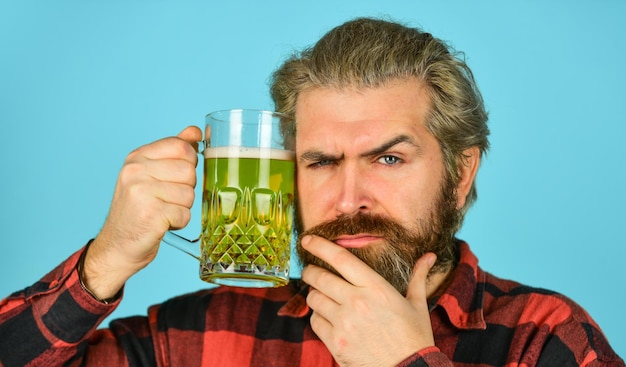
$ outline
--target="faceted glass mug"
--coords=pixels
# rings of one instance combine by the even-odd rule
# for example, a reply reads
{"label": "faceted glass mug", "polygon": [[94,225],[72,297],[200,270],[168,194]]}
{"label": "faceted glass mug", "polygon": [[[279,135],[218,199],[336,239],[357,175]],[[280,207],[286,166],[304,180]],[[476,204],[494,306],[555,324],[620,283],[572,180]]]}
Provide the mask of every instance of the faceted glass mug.
{"label": "faceted glass mug", "polygon": [[197,240],[188,240],[172,232],[167,232],[163,241],[197,258],[200,262],[200,278],[205,281],[223,285],[250,287],[273,287],[288,284],[289,270],[294,217],[294,197],[295,153],[290,141],[294,122],[285,115],[269,111],[240,109],[213,112],[206,116],[206,130],[209,137],[205,142],[206,147],[198,152],[204,157],[201,234]]}

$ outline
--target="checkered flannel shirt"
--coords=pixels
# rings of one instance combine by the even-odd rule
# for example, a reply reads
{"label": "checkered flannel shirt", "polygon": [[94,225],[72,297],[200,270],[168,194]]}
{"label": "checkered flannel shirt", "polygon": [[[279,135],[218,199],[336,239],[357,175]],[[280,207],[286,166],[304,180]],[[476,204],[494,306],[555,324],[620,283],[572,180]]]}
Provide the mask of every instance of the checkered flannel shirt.
{"label": "checkered flannel shirt", "polygon": [[[0,302],[0,366],[186,366],[336,366],[332,356],[312,330],[309,323],[310,310],[305,301],[307,286],[297,279],[280,288],[254,289],[222,287],[180,296],[149,308],[147,317],[131,317],[112,321],[108,329],[96,329],[101,321],[114,310],[119,301],[109,305],[98,302],[81,288],[75,266],[84,248],[74,255],[34,285],[12,295]],[[623,361],[613,351],[599,328],[586,312],[568,298],[550,291],[527,287],[514,282],[497,278],[479,268],[477,259],[464,241],[459,243],[461,257],[450,286],[432,307],[431,318],[436,346],[417,351],[398,366],[625,366]]]}

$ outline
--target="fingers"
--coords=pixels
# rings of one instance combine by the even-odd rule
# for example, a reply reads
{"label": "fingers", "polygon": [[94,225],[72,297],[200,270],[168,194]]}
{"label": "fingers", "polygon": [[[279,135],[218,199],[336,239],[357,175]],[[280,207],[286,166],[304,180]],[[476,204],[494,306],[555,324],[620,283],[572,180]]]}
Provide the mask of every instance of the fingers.
{"label": "fingers", "polygon": [[[153,229],[155,238],[160,238],[161,232],[170,228],[180,228],[185,226],[190,216],[188,212],[194,201],[194,188],[196,184],[196,174],[197,154],[194,147],[189,143],[202,136],[200,130],[193,126],[185,129],[176,137],[165,138],[139,148],[129,155],[119,175],[116,199],[121,202],[120,207],[137,211],[139,218],[153,218],[143,222],[150,228],[149,222],[154,221]],[[117,212],[120,217],[126,214]],[[149,209],[154,214],[146,213]]]}
{"label": "fingers", "polygon": [[136,263],[141,263],[143,258],[151,260],[166,230],[184,227],[188,222],[191,215],[189,211],[194,201],[194,188],[196,180],[197,153],[191,144],[202,136],[200,129],[192,126],[185,129],[176,137],[165,138],[143,146],[130,153],[121,169],[107,220],[99,236],[107,241],[100,242],[114,243],[127,254],[132,253]]}
{"label": "fingers", "polygon": [[[191,214],[190,210],[193,200],[193,191],[188,199],[182,198],[180,202],[176,202],[171,195],[166,198],[170,202],[166,202],[161,213],[163,221],[167,223],[166,227],[169,230],[177,230],[186,227],[191,218]],[[164,231],[158,231],[161,236],[166,232]],[[167,188],[171,190],[171,186]]]}
{"label": "fingers", "polygon": [[[309,322],[313,331],[321,338],[325,339],[332,334],[333,325],[323,316],[321,312],[315,310],[314,306],[309,306],[314,310],[310,317]],[[307,297],[307,302],[309,302],[308,299]]]}
{"label": "fingers", "polygon": [[[303,269],[301,274],[303,281],[310,285],[313,289],[309,294],[307,298],[307,302],[313,309],[318,310],[325,304],[341,304],[344,296],[343,291],[345,289],[346,281],[327,270],[314,265],[309,265]],[[323,293],[319,292],[317,289],[323,290]]]}
{"label": "fingers", "polygon": [[428,253],[419,258],[414,267],[413,274],[408,286],[406,298],[415,307],[423,307],[426,302],[427,296],[427,287],[428,275],[436,260],[437,256],[432,253]]}
{"label": "fingers", "polygon": [[196,167],[198,159],[197,153],[192,144],[198,142],[202,137],[200,129],[194,126],[190,126],[182,131],[177,137],[171,137],[162,139],[141,147],[129,154],[125,163],[122,174],[126,177],[133,178],[151,178],[157,181],[185,184],[194,186],[196,182]]}
{"label": "fingers", "polygon": [[194,187],[196,183],[196,167],[194,163],[184,159],[175,159],[171,158],[161,159],[148,159],[144,157],[137,157],[132,160],[127,161],[121,170],[119,179],[123,185],[126,182],[131,182],[135,179],[142,176],[149,177],[158,181],[186,184]]}
{"label": "fingers", "polygon": [[382,277],[348,250],[332,242],[317,236],[305,236],[301,242],[304,249],[319,258],[325,261],[335,269],[347,281],[353,285],[358,286],[370,286],[374,283],[386,282]]}
{"label": "fingers", "polygon": [[177,137],[168,137],[143,146],[130,153],[126,161],[144,158],[156,160],[163,159],[183,159],[195,164],[197,163],[197,144],[202,138],[202,134],[199,128],[192,126],[185,128]]}
{"label": "fingers", "polygon": [[151,195],[165,203],[180,206],[185,209],[189,209],[192,207],[195,196],[194,188],[191,186],[186,184],[166,183],[158,181],[152,185],[151,190],[152,190]]}

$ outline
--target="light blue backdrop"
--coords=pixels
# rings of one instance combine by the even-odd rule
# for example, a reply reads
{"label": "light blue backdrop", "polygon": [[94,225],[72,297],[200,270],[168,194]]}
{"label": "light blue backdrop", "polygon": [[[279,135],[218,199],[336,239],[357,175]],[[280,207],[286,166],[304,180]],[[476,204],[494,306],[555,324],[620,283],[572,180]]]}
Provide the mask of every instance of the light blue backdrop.
{"label": "light blue backdrop", "polygon": [[[626,355],[626,320],[623,264],[626,254],[623,233],[626,202],[626,178],[623,148],[626,131],[626,3],[622,1],[364,1],[315,0],[308,3],[293,1],[61,1],[1,0],[0,5],[0,133],[1,179],[0,194],[0,296],[29,285],[96,235],[105,218],[118,171],[127,153],[136,147],[177,132],[189,124],[202,125],[205,112],[232,107],[272,108],[267,91],[268,74],[293,50],[311,44],[329,28],[357,15],[385,15],[423,27],[465,52],[490,110],[492,148],[478,177],[479,201],[469,214],[461,236],[470,242],[485,268],[498,275],[563,292],[584,306],[603,328],[618,353]],[[125,300],[112,317],[144,313],[148,305],[206,285],[197,279],[197,265],[192,258],[164,245],[154,263],[127,283]],[[185,230],[192,237],[199,229]]]}

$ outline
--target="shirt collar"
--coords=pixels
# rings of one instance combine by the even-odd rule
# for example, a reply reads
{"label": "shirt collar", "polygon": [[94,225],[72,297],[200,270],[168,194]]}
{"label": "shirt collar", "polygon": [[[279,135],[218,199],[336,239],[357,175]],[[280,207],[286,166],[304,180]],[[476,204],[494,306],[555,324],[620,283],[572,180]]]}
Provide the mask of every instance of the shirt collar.
{"label": "shirt collar", "polygon": [[309,307],[306,303],[306,297],[309,290],[309,286],[301,280],[295,280],[292,285],[295,292],[293,296],[279,309],[278,314],[279,316],[283,316],[297,318],[301,318],[307,316],[311,311]]}
{"label": "shirt collar", "polygon": [[[485,278],[485,274],[478,266],[478,259],[472,252],[466,242],[459,241],[458,246],[460,257],[459,263],[452,276],[452,280],[448,288],[439,298],[435,306],[443,308],[452,324],[459,329],[486,329],[486,324],[483,314],[483,302]],[[311,310],[306,303],[306,297],[310,287],[300,280],[293,283],[294,294],[279,310],[278,315],[297,318],[308,316]]]}
{"label": "shirt collar", "polygon": [[453,273],[450,285],[437,301],[436,306],[444,309],[447,314],[450,321],[454,326],[460,329],[486,329],[486,323],[484,319],[483,306],[485,279],[486,275],[478,266],[478,259],[471,251],[468,244],[462,241],[458,241],[458,248],[460,255],[459,263]]}

